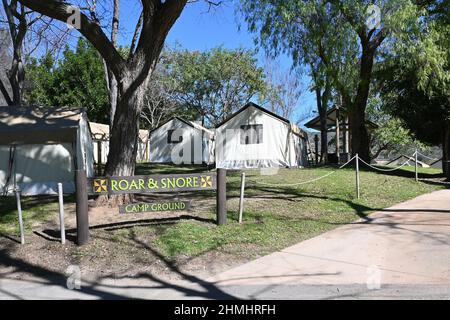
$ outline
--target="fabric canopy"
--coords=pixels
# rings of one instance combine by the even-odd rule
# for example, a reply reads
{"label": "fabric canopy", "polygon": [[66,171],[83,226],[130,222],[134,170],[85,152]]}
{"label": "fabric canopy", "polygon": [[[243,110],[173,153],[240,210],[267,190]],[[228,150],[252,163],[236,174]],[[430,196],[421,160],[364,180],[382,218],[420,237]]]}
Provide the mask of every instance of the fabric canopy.
{"label": "fabric canopy", "polygon": [[24,144],[45,143],[74,142],[77,138],[77,132],[81,115],[82,115],[83,109],[57,108],[27,107],[8,106],[6,107],[0,107],[0,144]]}

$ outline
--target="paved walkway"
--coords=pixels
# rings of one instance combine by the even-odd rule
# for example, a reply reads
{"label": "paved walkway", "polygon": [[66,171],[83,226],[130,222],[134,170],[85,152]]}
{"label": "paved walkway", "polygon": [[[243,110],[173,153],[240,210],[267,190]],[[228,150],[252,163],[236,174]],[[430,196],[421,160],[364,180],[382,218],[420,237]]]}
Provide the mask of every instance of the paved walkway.
{"label": "paved walkway", "polygon": [[0,280],[0,298],[56,298],[60,299],[125,298],[129,297],[153,299],[228,298],[261,299],[332,299],[387,298],[446,299],[450,298],[450,190],[442,190],[425,195],[373,214],[368,219],[344,226],[293,246],[253,261],[205,280],[189,277],[185,280],[172,283],[157,279],[109,279],[98,285],[82,284],[82,291],[65,289],[65,279],[47,280],[35,279],[35,281],[6,279]]}
{"label": "paved walkway", "polygon": [[241,296],[257,298],[290,298],[389,297],[394,296],[408,298],[435,297],[450,298],[450,190],[443,190],[424,195],[382,211],[370,215],[369,219],[341,227],[283,250],[261,258],[218,275],[210,279],[222,288],[230,287],[229,293]]}

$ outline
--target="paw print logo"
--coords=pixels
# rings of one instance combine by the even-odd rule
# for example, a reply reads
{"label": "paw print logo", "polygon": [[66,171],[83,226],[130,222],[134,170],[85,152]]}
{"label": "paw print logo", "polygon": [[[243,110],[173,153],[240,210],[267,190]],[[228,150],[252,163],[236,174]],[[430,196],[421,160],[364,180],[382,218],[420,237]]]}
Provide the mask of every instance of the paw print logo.
{"label": "paw print logo", "polygon": [[107,187],[108,183],[107,184],[107,179],[95,179],[93,183],[94,191],[94,192],[98,193],[105,192],[107,191]]}
{"label": "paw print logo", "polygon": [[201,176],[201,187],[204,188],[212,187],[212,177],[210,176]]}

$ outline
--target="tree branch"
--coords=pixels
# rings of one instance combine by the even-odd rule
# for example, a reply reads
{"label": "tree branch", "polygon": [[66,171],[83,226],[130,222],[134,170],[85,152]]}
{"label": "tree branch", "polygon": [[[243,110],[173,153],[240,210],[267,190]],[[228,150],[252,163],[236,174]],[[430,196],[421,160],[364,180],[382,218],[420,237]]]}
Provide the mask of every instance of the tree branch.
{"label": "tree branch", "polygon": [[[122,78],[127,70],[126,63],[114,46],[97,23],[91,20],[84,14],[80,12],[80,18],[81,22],[79,32],[91,42],[108,64],[115,75],[118,79]],[[56,0],[48,0],[44,1],[40,0],[17,0],[22,4],[35,11],[62,22],[67,22],[71,16],[70,9],[70,4],[60,2]]]}
{"label": "tree branch", "polygon": [[0,78],[0,91],[3,95],[8,105],[12,105],[13,103],[11,98],[5,86],[4,85],[3,81]]}

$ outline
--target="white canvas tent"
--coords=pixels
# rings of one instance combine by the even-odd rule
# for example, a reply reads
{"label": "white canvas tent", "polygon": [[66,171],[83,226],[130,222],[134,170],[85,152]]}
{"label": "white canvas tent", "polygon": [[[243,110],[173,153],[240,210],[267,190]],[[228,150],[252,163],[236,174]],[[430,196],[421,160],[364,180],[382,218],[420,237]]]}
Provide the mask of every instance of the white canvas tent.
{"label": "white canvas tent", "polygon": [[293,123],[253,103],[249,103],[242,108],[216,127],[216,167],[230,169],[259,168],[282,167],[303,167],[307,165],[307,134]]}
{"label": "white canvas tent", "polygon": [[174,117],[150,132],[150,162],[156,163],[195,164],[210,164],[214,162],[214,132],[194,122],[185,120],[179,117]]}
{"label": "white canvas tent", "polygon": [[[99,163],[98,159],[102,159],[100,163],[104,164],[107,162],[107,158],[109,151],[109,140],[110,136],[109,129],[109,125],[105,124],[97,123],[93,122],[89,122],[92,134],[93,145],[94,159],[95,163]],[[148,130],[139,130],[138,147],[137,157],[136,162],[149,162],[149,147]]]}
{"label": "white canvas tent", "polygon": [[94,176],[92,144],[91,135],[86,114],[82,109],[27,107],[0,107],[0,194],[12,194],[14,188],[19,188],[24,195],[50,194],[57,194],[57,183],[62,182],[65,194],[75,192],[74,178],[76,169],[85,169],[88,177]]}

